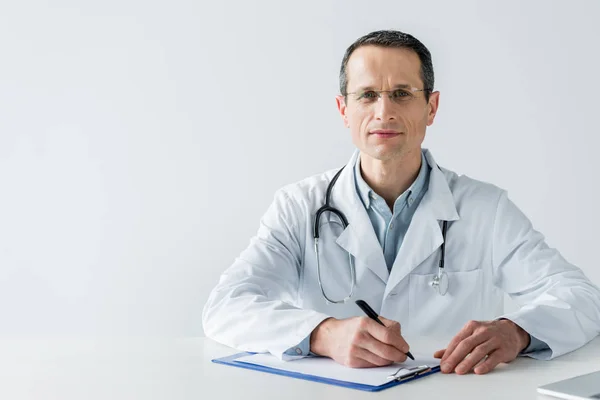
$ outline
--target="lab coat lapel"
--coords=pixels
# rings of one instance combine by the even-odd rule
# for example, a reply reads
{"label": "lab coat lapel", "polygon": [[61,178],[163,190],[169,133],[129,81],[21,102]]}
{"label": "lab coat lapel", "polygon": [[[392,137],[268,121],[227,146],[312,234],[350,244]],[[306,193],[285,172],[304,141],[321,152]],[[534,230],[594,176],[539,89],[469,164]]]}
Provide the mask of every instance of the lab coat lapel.
{"label": "lab coat lapel", "polygon": [[413,270],[436,251],[438,250],[443,242],[441,227],[441,220],[454,221],[459,219],[453,196],[445,176],[438,167],[429,151],[425,149],[425,157],[431,168],[428,189],[414,214],[400,249],[394,262],[386,289],[386,296],[392,290]]}
{"label": "lab coat lapel", "polygon": [[359,152],[355,151],[351,159],[342,172],[332,191],[331,198],[332,205],[342,211],[348,220],[348,226],[337,239],[337,244],[354,257],[357,276],[358,281],[368,268],[379,277],[385,284],[388,280],[389,275],[382,249],[367,213],[357,193],[354,178],[354,168]]}

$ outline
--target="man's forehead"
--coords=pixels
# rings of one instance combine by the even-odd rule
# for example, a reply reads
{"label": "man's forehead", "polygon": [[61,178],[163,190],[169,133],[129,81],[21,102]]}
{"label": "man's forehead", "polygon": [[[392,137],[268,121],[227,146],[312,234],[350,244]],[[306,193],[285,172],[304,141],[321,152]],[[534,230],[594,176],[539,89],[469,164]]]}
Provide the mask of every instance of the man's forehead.
{"label": "man's forehead", "polygon": [[349,58],[347,66],[347,72],[348,82],[352,87],[377,85],[397,85],[401,84],[422,85],[420,70],[420,60],[417,54],[413,51],[409,49],[399,48],[387,48],[376,46],[362,46],[355,50]]}

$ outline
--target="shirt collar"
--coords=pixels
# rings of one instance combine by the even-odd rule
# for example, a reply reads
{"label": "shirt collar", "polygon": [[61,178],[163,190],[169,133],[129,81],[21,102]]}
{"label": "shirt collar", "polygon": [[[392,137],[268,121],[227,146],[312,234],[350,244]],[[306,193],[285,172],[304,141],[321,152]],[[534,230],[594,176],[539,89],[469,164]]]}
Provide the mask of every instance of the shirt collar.
{"label": "shirt collar", "polygon": [[[419,195],[424,188],[427,179],[429,167],[423,151],[421,152],[422,160],[418,176],[408,189],[398,198],[404,197],[410,207],[412,202],[408,203],[410,199]],[[369,209],[371,204],[371,194],[378,196],[364,180],[360,171],[360,154],[355,161],[354,172],[355,184],[358,194],[366,209]],[[409,195],[404,196],[405,194]]]}
{"label": "shirt collar", "polygon": [[355,164],[354,173],[356,187],[358,194],[366,209],[370,209],[370,195],[372,192],[372,190],[364,180],[361,173],[360,168],[360,154],[356,160]]}

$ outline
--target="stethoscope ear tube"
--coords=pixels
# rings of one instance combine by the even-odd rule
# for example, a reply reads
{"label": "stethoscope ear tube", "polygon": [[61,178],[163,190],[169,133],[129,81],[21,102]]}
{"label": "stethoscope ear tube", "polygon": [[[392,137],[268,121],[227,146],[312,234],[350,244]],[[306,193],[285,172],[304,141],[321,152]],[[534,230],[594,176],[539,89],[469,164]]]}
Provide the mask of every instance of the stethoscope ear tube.
{"label": "stethoscope ear tube", "polygon": [[330,205],[330,198],[332,189],[344,168],[343,166],[334,176],[328,186],[326,191],[325,204],[317,210],[313,227],[314,245],[315,254],[317,266],[317,275],[321,291],[323,296],[328,303],[338,304],[345,303],[350,300],[353,295],[356,284],[356,273],[353,259],[351,254],[348,252],[351,281],[350,293],[343,300],[336,300],[329,298],[325,292],[321,278],[321,268],[319,256],[319,223],[321,215],[325,212],[329,212],[334,214],[340,219],[344,229],[348,226],[348,221],[343,213]]}
{"label": "stethoscope ear tube", "polygon": [[319,239],[319,223],[321,215],[325,212],[331,212],[335,214],[341,221],[343,225],[344,229],[348,226],[348,222],[344,214],[329,205],[330,201],[331,192],[334,185],[344,168],[343,166],[334,176],[328,186],[326,192],[325,200],[325,204],[316,211],[315,219],[313,227],[313,235],[314,239]]}
{"label": "stethoscope ear tube", "polygon": [[439,264],[439,268],[442,269],[444,268],[445,258],[445,253],[446,237],[448,221],[444,220],[442,226],[442,235],[443,241],[441,245],[441,256]]}
{"label": "stethoscope ear tube", "polygon": [[442,229],[442,233],[443,241],[441,245],[441,253],[437,275],[433,279],[429,284],[443,297],[447,292],[449,287],[449,283],[448,276],[444,269],[445,257],[445,253],[446,237],[448,221],[443,221]]}

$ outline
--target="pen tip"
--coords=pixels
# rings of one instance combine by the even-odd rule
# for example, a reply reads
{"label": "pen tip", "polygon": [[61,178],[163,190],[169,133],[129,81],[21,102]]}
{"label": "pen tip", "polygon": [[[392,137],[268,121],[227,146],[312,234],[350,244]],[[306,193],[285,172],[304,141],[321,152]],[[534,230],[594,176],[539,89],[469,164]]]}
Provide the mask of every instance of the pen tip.
{"label": "pen tip", "polygon": [[414,361],[415,359],[413,356],[410,351],[405,354],[410,358],[410,359]]}

